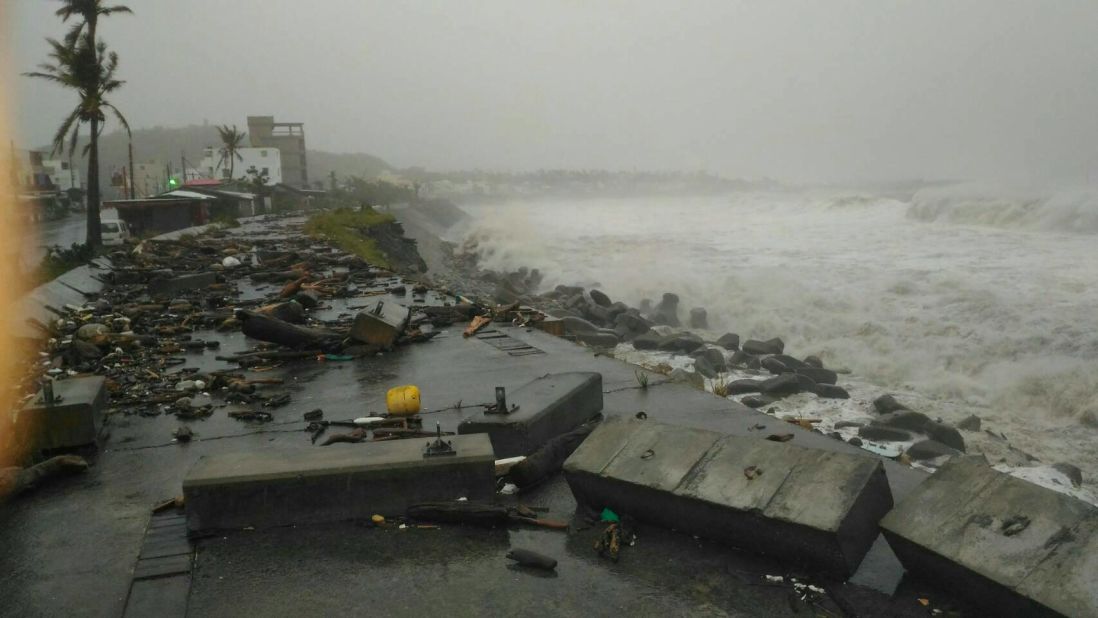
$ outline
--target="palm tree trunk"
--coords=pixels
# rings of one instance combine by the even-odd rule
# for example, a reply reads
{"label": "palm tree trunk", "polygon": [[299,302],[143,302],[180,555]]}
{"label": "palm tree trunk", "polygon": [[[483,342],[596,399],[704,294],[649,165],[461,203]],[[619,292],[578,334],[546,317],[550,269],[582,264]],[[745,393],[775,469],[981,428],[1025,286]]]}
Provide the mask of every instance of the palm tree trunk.
{"label": "palm tree trunk", "polygon": [[87,229],[86,244],[92,248],[98,248],[101,244],[100,194],[99,177],[98,144],[98,119],[92,118],[89,125],[91,129],[87,184]]}

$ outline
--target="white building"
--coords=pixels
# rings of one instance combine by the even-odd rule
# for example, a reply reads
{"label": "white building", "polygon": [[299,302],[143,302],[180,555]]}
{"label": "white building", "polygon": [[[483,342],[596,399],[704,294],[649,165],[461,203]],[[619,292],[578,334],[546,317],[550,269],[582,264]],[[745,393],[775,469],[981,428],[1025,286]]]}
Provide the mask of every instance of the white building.
{"label": "white building", "polygon": [[[239,156],[232,164],[232,173],[236,180],[249,180],[248,170],[253,167],[258,173],[268,175],[267,185],[282,184],[282,168],[280,151],[276,148],[241,148],[237,150]],[[227,156],[221,148],[207,147],[204,152],[204,156],[199,166],[200,170],[209,178],[221,180],[229,180],[230,165]]]}
{"label": "white building", "polygon": [[44,171],[48,174],[53,185],[60,191],[66,191],[70,189],[80,189],[82,188],[79,170],[75,166],[71,166],[69,160],[55,159],[43,160],[42,165]]}

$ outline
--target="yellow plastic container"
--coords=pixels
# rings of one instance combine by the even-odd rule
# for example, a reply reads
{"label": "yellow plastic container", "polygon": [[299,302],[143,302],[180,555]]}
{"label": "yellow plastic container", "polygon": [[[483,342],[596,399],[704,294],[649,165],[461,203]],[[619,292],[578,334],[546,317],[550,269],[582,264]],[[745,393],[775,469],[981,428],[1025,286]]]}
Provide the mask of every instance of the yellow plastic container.
{"label": "yellow plastic container", "polygon": [[417,386],[411,385],[405,385],[392,388],[387,393],[386,400],[388,413],[393,416],[411,416],[420,413],[420,392]]}

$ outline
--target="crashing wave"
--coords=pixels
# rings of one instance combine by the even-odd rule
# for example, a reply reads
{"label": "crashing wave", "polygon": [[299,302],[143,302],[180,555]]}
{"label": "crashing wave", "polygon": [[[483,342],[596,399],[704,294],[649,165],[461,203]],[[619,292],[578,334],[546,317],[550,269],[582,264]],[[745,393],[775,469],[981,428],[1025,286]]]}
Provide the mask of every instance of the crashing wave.
{"label": "crashing wave", "polygon": [[1040,231],[1072,232],[1086,234],[1098,234],[1098,192],[1091,190],[1062,190],[1050,195],[1027,193],[1006,194],[974,185],[925,188],[914,195],[907,211],[907,216],[913,220],[970,225],[980,225],[1003,228]]}

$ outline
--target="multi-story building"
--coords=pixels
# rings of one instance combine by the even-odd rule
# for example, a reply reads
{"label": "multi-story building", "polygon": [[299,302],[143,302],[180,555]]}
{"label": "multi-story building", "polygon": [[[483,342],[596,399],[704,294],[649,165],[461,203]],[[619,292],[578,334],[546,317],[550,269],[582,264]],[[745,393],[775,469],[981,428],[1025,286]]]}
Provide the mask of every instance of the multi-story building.
{"label": "multi-story building", "polygon": [[[242,148],[237,150],[238,157],[232,162],[232,180],[249,179],[249,169],[253,168],[262,175],[266,175],[268,186],[284,182],[283,160],[279,149],[272,147]],[[228,157],[221,148],[207,147],[204,151],[204,155],[199,165],[199,169],[206,177],[219,180],[229,180],[230,164]]]}
{"label": "multi-story building", "polygon": [[281,181],[291,186],[302,188],[309,188],[304,130],[303,123],[276,123],[273,116],[249,116],[247,120],[248,126],[248,134],[252,148],[275,148],[281,153]]}

